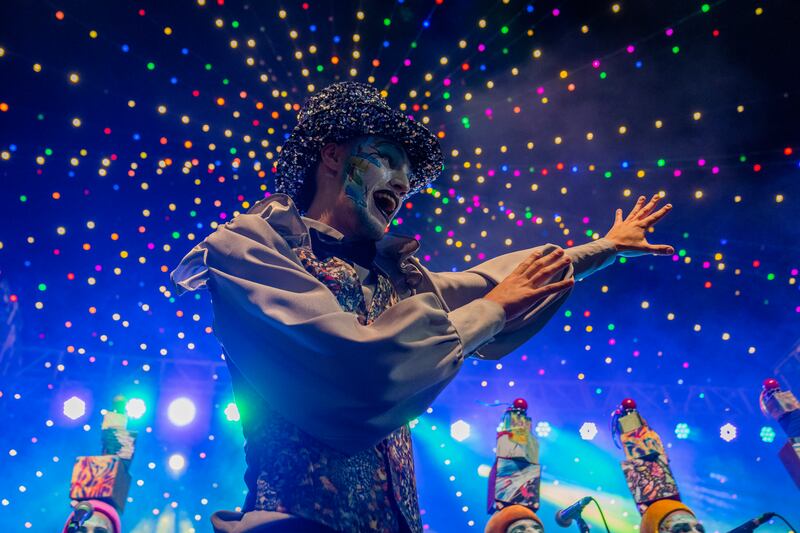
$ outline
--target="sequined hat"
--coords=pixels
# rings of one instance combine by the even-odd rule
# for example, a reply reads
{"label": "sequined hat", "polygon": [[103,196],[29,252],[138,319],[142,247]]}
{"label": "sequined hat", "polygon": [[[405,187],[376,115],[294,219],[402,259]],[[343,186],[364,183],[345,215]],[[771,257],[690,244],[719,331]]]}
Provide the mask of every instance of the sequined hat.
{"label": "sequined hat", "polygon": [[276,191],[296,198],[309,169],[318,162],[321,148],[328,142],[342,142],[352,138],[367,135],[378,135],[397,142],[405,148],[411,164],[410,189],[409,195],[417,192],[437,178],[442,169],[443,157],[438,140],[425,126],[390,108],[376,88],[369,84],[349,81],[332,84],[310,97],[298,115],[298,123],[283,146],[277,161]]}

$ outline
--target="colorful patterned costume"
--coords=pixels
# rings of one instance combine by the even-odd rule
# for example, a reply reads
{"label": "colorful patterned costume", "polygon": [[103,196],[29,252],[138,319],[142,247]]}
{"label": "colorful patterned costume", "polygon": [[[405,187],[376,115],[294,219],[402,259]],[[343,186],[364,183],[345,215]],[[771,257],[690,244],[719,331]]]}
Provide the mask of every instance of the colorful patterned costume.
{"label": "colorful patterned costume", "polygon": [[[567,291],[546,297],[518,319],[506,323],[503,307],[482,297],[515,269],[535,249],[522,250],[494,258],[463,272],[431,272],[413,256],[420,246],[416,239],[388,234],[375,243],[373,260],[359,258],[358,265],[374,264],[370,276],[342,260],[358,254],[327,253],[313,238],[314,225],[339,240],[334,229],[311,219],[303,219],[288,196],[276,193],[225,224],[192,249],[170,275],[178,293],[209,288],[214,306],[214,331],[225,351],[245,435],[248,496],[241,512],[220,511],[211,517],[216,532],[241,533],[283,519],[275,514],[295,515],[343,531],[421,531],[407,421],[422,413],[455,376],[469,355],[492,359],[504,357],[540,330],[568,295]],[[616,250],[606,239],[599,240],[567,250],[573,262],[558,277],[581,279],[613,262]],[[535,248],[545,254],[555,247],[550,244]],[[368,306],[363,292],[375,292]]]}
{"label": "colorful patterned costume", "polygon": [[[240,393],[237,403],[256,407],[257,417],[249,418],[242,412],[248,469],[245,477],[249,492],[243,511],[262,510],[283,512],[319,522],[340,531],[421,532],[422,528],[416,491],[411,438],[408,425],[401,427],[373,447],[353,455],[346,455],[318,441],[272,410],[255,393],[244,399]],[[307,270],[331,290],[345,311],[356,313],[362,325],[370,324],[386,309],[400,301],[388,278],[376,270],[378,280],[372,300],[367,307],[356,270],[348,263],[336,257],[319,260],[310,247],[303,246],[292,249]]]}

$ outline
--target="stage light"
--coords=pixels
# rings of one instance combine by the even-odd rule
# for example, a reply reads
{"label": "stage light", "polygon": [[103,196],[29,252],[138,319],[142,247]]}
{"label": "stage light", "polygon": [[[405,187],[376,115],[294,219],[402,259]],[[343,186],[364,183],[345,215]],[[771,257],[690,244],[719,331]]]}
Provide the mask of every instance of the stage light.
{"label": "stage light", "polygon": [[175,426],[185,426],[189,424],[194,420],[196,413],[196,408],[194,404],[190,399],[183,397],[174,400],[169,404],[168,411],[168,418]]}
{"label": "stage light", "polygon": [[127,416],[132,419],[138,419],[142,417],[146,411],[146,405],[143,399],[139,398],[131,398],[126,402],[125,409]]}
{"label": "stage light", "polygon": [[729,442],[733,440],[737,437],[737,427],[730,423],[727,423],[720,428],[720,438],[725,441]]}
{"label": "stage light", "polygon": [[768,443],[772,443],[776,436],[776,432],[772,427],[768,426],[763,426],[760,431],[760,437],[763,442]]}
{"label": "stage light", "polygon": [[535,431],[538,436],[543,438],[549,436],[552,430],[552,429],[549,423],[550,422],[542,421],[537,423],[535,427]]}
{"label": "stage light", "polygon": [[580,428],[579,432],[582,439],[592,441],[598,433],[598,429],[595,423],[591,422],[584,422]]}
{"label": "stage light", "polygon": [[452,438],[459,442],[466,440],[470,435],[470,425],[462,420],[458,420],[451,425],[450,430],[450,434]]}
{"label": "stage light", "polygon": [[235,422],[240,420],[240,414],[237,406],[234,402],[230,402],[226,407],[224,411],[227,420],[230,421]]}
{"label": "stage light", "polygon": [[186,467],[186,462],[185,457],[177,453],[170,456],[168,460],[168,465],[171,470],[176,473],[180,472]]}
{"label": "stage light", "polygon": [[484,478],[488,478],[491,472],[492,467],[486,464],[482,464],[478,466],[477,472],[479,476]]}
{"label": "stage light", "polygon": [[676,426],[674,431],[677,438],[680,439],[687,439],[691,432],[691,430],[687,423],[678,423]]}
{"label": "stage light", "polygon": [[76,420],[86,414],[86,405],[84,401],[76,396],[72,396],[63,403],[63,414],[72,420]]}

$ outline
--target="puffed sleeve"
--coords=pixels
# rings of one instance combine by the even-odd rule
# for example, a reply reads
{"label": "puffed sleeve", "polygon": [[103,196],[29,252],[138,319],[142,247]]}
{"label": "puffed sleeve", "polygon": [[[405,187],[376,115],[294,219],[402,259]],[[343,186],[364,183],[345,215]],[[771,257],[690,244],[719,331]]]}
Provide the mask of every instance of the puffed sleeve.
{"label": "puffed sleeve", "polygon": [[[423,273],[423,290],[429,290],[440,295],[449,309],[458,309],[484,296],[515,269],[518,264],[537,249],[547,254],[556,248],[555,244],[548,244],[502,255],[461,272],[431,272],[414,259],[415,263]],[[494,336],[490,341],[480,346],[475,353],[478,357],[488,359],[498,359],[510,353],[540,331],[566,299],[570,291],[565,291],[544,298],[534,305],[523,315],[506,323],[502,331]],[[613,244],[604,238],[564,250],[572,260],[570,266],[551,281],[558,281],[573,276],[578,281],[614,262],[617,253]]]}
{"label": "puffed sleeve", "polygon": [[416,294],[388,308],[371,325],[360,325],[355,314],[343,311],[331,291],[303,268],[284,239],[259,215],[242,215],[219,229],[189,253],[171,276],[179,291],[208,287],[212,296],[215,332],[231,361],[267,403],[314,437],[348,454],[374,444],[394,430],[423,412],[457,373],[465,357],[503,328],[506,314],[498,304],[480,299],[448,312],[434,293]]}

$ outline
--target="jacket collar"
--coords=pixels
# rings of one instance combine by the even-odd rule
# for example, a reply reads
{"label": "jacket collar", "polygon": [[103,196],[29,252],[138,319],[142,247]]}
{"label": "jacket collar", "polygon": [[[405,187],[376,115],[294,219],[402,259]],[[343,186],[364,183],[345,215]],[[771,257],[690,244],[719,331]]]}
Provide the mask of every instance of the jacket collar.
{"label": "jacket collar", "polygon": [[[336,229],[317,220],[301,216],[294,203],[288,195],[279,192],[257,202],[248,210],[247,214],[257,214],[269,223],[292,247],[301,246],[311,246],[311,240],[309,234],[310,227],[336,240],[341,240],[345,237]],[[418,241],[412,237],[397,234],[387,233],[382,239],[376,242],[376,263],[391,275],[398,269],[402,270],[406,260],[417,252],[420,246]]]}

